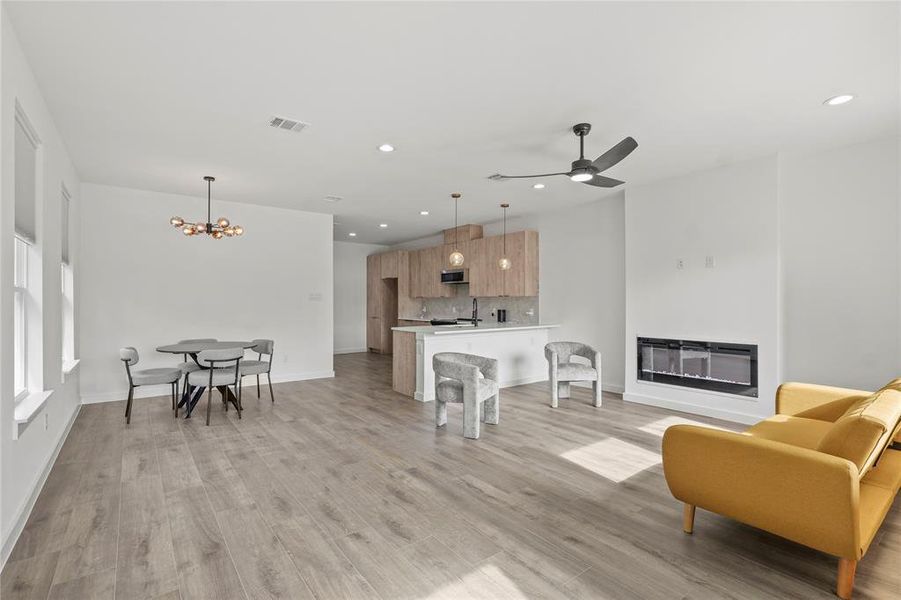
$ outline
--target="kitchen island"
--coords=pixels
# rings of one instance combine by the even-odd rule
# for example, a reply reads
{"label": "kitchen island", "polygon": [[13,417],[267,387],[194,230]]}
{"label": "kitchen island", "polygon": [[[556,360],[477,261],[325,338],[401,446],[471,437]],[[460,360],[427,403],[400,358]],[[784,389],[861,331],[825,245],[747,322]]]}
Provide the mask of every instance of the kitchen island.
{"label": "kitchen island", "polygon": [[548,340],[548,330],[559,326],[551,324],[530,324],[499,323],[488,325],[405,326],[393,328],[393,390],[423,402],[434,401],[434,373],[432,367],[432,355],[441,352],[460,352],[498,359],[499,383],[501,388],[547,380],[548,374],[547,365],[543,349]]}

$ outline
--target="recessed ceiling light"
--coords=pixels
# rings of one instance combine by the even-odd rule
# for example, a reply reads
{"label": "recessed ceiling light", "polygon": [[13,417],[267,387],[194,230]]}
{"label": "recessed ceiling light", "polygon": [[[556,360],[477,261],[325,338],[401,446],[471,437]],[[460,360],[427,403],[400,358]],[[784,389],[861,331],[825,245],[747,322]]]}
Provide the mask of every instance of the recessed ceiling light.
{"label": "recessed ceiling light", "polygon": [[378,147],[378,149],[382,152],[392,152],[395,150],[394,146],[393,146],[389,144],[383,144]]}
{"label": "recessed ceiling light", "polygon": [[382,223],[378,225],[380,226],[378,227],[383,228],[387,228],[388,226],[388,224],[386,223]]}
{"label": "recessed ceiling light", "polygon": [[844,104],[849,102],[854,99],[854,96],[850,94],[842,94],[840,95],[834,96],[826,100],[824,104],[831,106],[835,106]]}
{"label": "recessed ceiling light", "polygon": [[430,214],[429,211],[423,210],[422,212],[421,210],[419,214],[422,216],[427,216]]}
{"label": "recessed ceiling light", "polygon": [[532,186],[535,189],[543,189],[545,188],[545,184],[541,183],[537,183]]}
{"label": "recessed ceiling light", "polygon": [[347,236],[352,237],[356,237],[357,234],[355,232],[351,232],[347,234],[349,235]]}

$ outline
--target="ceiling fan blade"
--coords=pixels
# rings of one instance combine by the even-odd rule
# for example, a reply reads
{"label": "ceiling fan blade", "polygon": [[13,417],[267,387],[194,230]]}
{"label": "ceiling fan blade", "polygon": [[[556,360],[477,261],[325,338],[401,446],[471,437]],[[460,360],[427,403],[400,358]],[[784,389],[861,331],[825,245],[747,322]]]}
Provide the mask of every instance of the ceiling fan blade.
{"label": "ceiling fan blade", "polygon": [[560,173],[550,173],[546,174],[526,175],[514,176],[500,175],[492,176],[492,178],[503,179],[526,178],[532,178],[553,176],[560,175],[568,175],[568,172],[562,172]]}
{"label": "ceiling fan blade", "polygon": [[625,183],[625,182],[615,179],[607,177],[600,175],[595,175],[589,180],[582,183],[589,185],[605,188],[610,188],[618,186]]}
{"label": "ceiling fan blade", "polygon": [[638,144],[632,137],[626,137],[595,160],[592,164],[595,168],[602,172],[612,167],[629,155],[633,151],[637,148]]}

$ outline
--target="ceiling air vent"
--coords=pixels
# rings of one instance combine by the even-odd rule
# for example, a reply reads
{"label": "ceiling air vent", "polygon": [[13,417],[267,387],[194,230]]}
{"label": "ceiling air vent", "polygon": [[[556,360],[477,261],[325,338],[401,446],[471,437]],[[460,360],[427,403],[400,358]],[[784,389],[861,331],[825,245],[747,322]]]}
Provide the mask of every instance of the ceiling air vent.
{"label": "ceiling air vent", "polygon": [[271,118],[269,123],[271,127],[296,132],[300,132],[310,124],[298,120],[275,116]]}

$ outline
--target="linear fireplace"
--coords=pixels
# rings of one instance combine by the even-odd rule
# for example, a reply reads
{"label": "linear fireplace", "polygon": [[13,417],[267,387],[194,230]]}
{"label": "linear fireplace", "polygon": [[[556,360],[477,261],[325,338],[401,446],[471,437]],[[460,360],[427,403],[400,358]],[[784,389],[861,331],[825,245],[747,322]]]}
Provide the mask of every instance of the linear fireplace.
{"label": "linear fireplace", "polygon": [[754,397],[758,396],[757,345],[637,337],[638,380],[647,381]]}

